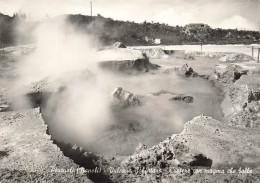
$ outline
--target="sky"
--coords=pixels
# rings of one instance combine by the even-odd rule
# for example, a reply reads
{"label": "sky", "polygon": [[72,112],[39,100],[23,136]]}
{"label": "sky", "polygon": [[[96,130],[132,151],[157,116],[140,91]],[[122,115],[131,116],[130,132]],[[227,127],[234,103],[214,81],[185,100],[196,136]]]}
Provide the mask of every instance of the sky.
{"label": "sky", "polygon": [[[132,21],[140,23],[146,21],[152,22],[151,21],[168,24],[173,26],[178,25],[182,26],[191,23],[204,23],[209,25],[214,28],[236,28],[244,30],[259,30],[260,24],[260,0],[92,0],[93,6],[93,15],[100,14],[105,17],[109,17],[117,20]],[[63,14],[77,14],[90,15],[90,0],[0,0],[0,12],[10,15],[20,10],[26,13],[29,18],[33,20],[43,19],[47,15],[51,17]]]}

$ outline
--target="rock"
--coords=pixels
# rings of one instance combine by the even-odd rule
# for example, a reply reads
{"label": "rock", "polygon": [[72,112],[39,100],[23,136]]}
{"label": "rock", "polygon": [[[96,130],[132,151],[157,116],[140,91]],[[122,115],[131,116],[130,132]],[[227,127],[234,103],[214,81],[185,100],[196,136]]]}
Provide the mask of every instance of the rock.
{"label": "rock", "polygon": [[260,73],[251,71],[245,70],[240,66],[233,64],[226,65],[228,66],[222,65],[218,65],[212,75],[210,75],[209,80],[213,81],[214,85],[224,91],[225,96],[223,101],[221,105],[226,120],[229,124],[234,125],[243,126],[241,127],[260,128],[260,115],[258,115],[259,111],[255,106],[256,106],[260,99],[260,86],[259,81],[260,77]]}
{"label": "rock", "polygon": [[80,70],[82,71],[77,71],[65,72],[61,74],[58,76],[49,76],[39,81],[34,82],[26,86],[27,93],[44,92],[58,92],[68,85],[69,85],[72,83],[73,83],[84,80],[88,80],[96,76],[90,71],[88,70]]}
{"label": "rock", "polygon": [[186,50],[185,52],[185,56],[200,57],[205,57],[216,58],[220,58],[226,55],[227,54],[229,53],[217,52],[210,52],[198,51]]}
{"label": "rock", "polygon": [[203,167],[209,167],[209,169],[212,165],[212,160],[206,157],[202,154],[199,154],[194,156],[192,161],[190,162],[190,166]]}
{"label": "rock", "polygon": [[171,67],[173,68],[168,68],[163,71],[162,73],[165,74],[171,74],[176,72],[177,70],[178,72],[178,68],[176,67]]}
{"label": "rock", "polygon": [[46,101],[50,97],[55,93],[61,92],[65,90],[67,86],[71,85],[83,80],[88,80],[95,76],[93,73],[87,70],[82,71],[74,72],[67,72],[63,73],[58,76],[49,76],[37,81],[27,84],[16,86],[13,88],[7,88],[0,90],[0,111],[6,111],[19,110],[38,107]]}
{"label": "rock", "polygon": [[2,112],[8,110],[10,106],[6,104],[0,104],[0,112]]}
{"label": "rock", "polygon": [[192,103],[194,99],[193,98],[192,96],[186,96],[182,94],[178,95],[175,96],[170,98],[169,100],[174,101],[182,101],[188,103]]}
{"label": "rock", "polygon": [[[173,177],[178,177],[181,172],[173,171],[169,174],[169,170],[177,169],[180,167],[183,169],[190,170],[194,167],[201,167],[219,169],[219,166],[225,168],[226,170],[234,166],[235,163],[239,168],[240,166],[247,167],[245,166],[253,167],[256,174],[260,172],[260,167],[257,161],[258,156],[257,156],[260,151],[258,144],[258,140],[260,136],[258,129],[250,129],[246,128],[229,126],[224,123],[207,116],[199,116],[192,119],[192,120],[185,124],[184,129],[180,134],[176,134],[157,145],[134,154],[128,157],[122,162],[122,166],[127,168],[132,166],[136,169],[160,169],[164,178],[171,180],[170,174],[175,176]],[[185,172],[181,173],[188,180],[191,172],[187,170],[186,174]],[[250,151],[243,146],[249,143],[251,144]],[[163,162],[163,169],[161,166]]]}
{"label": "rock", "polygon": [[240,111],[247,106],[247,104],[253,101],[259,101],[260,99],[260,92],[259,88],[255,89],[245,84],[244,85],[237,83],[235,83],[235,84],[229,87],[228,93],[231,99],[231,101],[235,110],[236,111]]}
{"label": "rock", "polygon": [[206,52],[196,51],[188,50],[186,51],[185,52],[185,57],[190,57],[188,56],[195,57],[204,57],[217,58],[220,60],[218,61],[227,62],[242,62],[251,61],[255,60],[250,56],[242,53],[222,52]]}
{"label": "rock", "polygon": [[103,168],[107,165],[107,161],[101,156],[95,154],[91,152],[89,152],[75,144],[74,146],[61,142],[59,142],[55,141],[54,143],[58,146],[65,156],[69,157],[74,162],[81,167],[82,171],[88,172],[88,178],[94,181],[95,182],[110,182],[109,176],[100,170]]}
{"label": "rock", "polygon": [[177,95],[175,93],[170,91],[164,90],[160,90],[160,91],[152,93],[152,95],[156,96],[160,96],[160,95],[164,94]]}
{"label": "rock", "polygon": [[143,150],[147,149],[147,146],[141,143],[136,147],[135,153],[138,153]]}
{"label": "rock", "polygon": [[[38,108],[18,111],[8,111],[0,113],[0,133],[3,137],[0,141],[0,178],[2,182],[19,181],[30,182],[34,181],[53,182],[60,180],[67,182],[107,182],[111,182],[110,177],[103,173],[86,175],[48,172],[51,165],[57,168],[85,168],[90,171],[93,167],[101,168],[105,172],[109,172],[109,167],[117,166],[121,169],[131,170],[130,172],[111,175],[120,177],[111,181],[114,182],[219,182],[259,182],[260,167],[259,162],[259,133],[260,115],[259,72],[249,73],[239,66],[231,65],[216,71],[211,77],[217,82],[224,84],[225,95],[229,97],[233,108],[236,109],[230,117],[228,123],[218,121],[206,116],[199,116],[186,123],[183,131],[179,134],[175,134],[156,145],[150,148],[140,143],[134,154],[127,156],[113,155],[115,161],[108,162],[102,157],[89,152],[78,146],[55,141],[48,134],[48,128],[44,123]],[[49,92],[60,92],[68,83],[61,79],[45,79],[25,87],[26,95],[38,98],[38,93]],[[254,173],[249,175],[237,174],[222,174],[218,175],[206,174],[194,174],[196,167],[201,167],[208,170],[215,169],[229,168],[234,167],[252,167]],[[140,106],[140,98],[120,88],[116,88],[113,93],[115,103],[123,107]],[[142,132],[142,126],[132,121],[121,126],[125,129],[119,132],[123,133]],[[161,90],[153,95],[170,94],[176,100],[191,101],[192,97],[173,93],[165,90]],[[125,64],[129,64],[129,72],[135,71],[149,71],[148,67],[136,66],[131,65],[131,61],[135,61],[138,59],[129,59]],[[9,107],[5,94],[10,92],[0,91],[0,111]],[[186,65],[182,68],[173,70],[180,72],[183,76],[190,77],[195,72]],[[169,171],[174,169],[188,170],[185,172]],[[149,174],[148,170],[159,170],[159,172]],[[78,77],[69,81],[73,83]],[[16,139],[15,147],[12,139]],[[66,77],[72,78],[70,74]],[[121,134],[115,137],[122,137]],[[143,57],[139,59],[147,59]]]}
{"label": "rock", "polygon": [[239,53],[231,53],[229,54],[228,54],[220,58],[219,61],[226,62],[240,62],[253,61],[254,59],[250,56],[245,54]]}
{"label": "rock", "polygon": [[148,58],[143,54],[144,53],[140,50],[129,48],[109,48],[107,49],[101,50],[96,52],[97,54],[97,58],[100,62],[109,61],[117,61],[132,60],[143,59]]}
{"label": "rock", "polygon": [[235,112],[237,113],[233,113],[227,117],[227,121],[232,125],[245,127],[248,128],[260,128],[260,102],[258,101],[256,102],[254,101],[250,103],[242,110],[238,111]]}
{"label": "rock", "polygon": [[117,43],[113,44],[113,47],[118,48],[126,48],[127,47],[124,43],[120,42],[115,42]]}
{"label": "rock", "polygon": [[[72,161],[70,158],[66,157],[58,147],[53,142],[50,137],[46,132],[47,127],[44,122],[38,109],[29,109],[29,110],[2,112],[0,114],[0,133],[2,136],[0,139],[1,148],[0,155],[0,182],[35,182],[36,180],[39,182],[54,182],[58,180],[63,180],[66,182],[76,182],[74,181],[87,182],[91,180],[85,174],[79,175],[72,173],[63,173],[53,172],[50,170],[59,169],[69,169],[71,168],[76,169],[81,167]],[[14,148],[13,139],[17,139]],[[4,154],[1,150],[5,150],[8,154]]]}
{"label": "rock", "polygon": [[259,101],[260,99],[260,81],[259,83],[260,78],[260,74],[253,74],[251,75],[242,75],[239,80],[237,80],[235,84],[238,85],[247,85],[249,87],[248,94],[248,102],[255,101]]}
{"label": "rock", "polygon": [[131,93],[122,89],[122,87],[119,87],[115,89],[114,90],[112,94],[114,98],[114,107],[121,109],[119,108],[125,108],[133,106],[139,106],[141,103],[137,96],[133,95],[133,93]]}
{"label": "rock", "polygon": [[148,58],[144,58],[142,59],[130,60],[112,61],[108,61],[100,62],[99,65],[101,68],[112,71],[116,72],[120,72],[128,74],[133,74],[141,72],[147,72],[150,70],[157,70],[160,66],[151,63]]}
{"label": "rock", "polygon": [[189,55],[185,55],[184,58],[186,60],[195,60],[195,58],[193,56]]}
{"label": "rock", "polygon": [[154,47],[155,48],[141,48],[137,50],[143,51],[142,52],[145,56],[146,54],[146,57],[155,59],[155,58],[159,59],[157,58],[168,58],[168,56],[164,51],[162,48],[158,48]]}
{"label": "rock", "polygon": [[150,93],[154,96],[158,96],[166,94],[169,94],[173,96],[168,100],[175,101],[182,101],[187,103],[191,103],[193,102],[193,98],[192,96],[188,96],[183,94],[177,94],[173,92],[165,90],[160,90],[160,91],[152,93]]}
{"label": "rock", "polygon": [[230,97],[230,102],[234,112],[230,114],[227,118],[230,124],[235,125],[244,126],[242,127],[259,128],[260,126],[260,110],[258,106],[259,106],[260,98],[260,83],[259,85],[260,74],[254,74],[252,75],[242,75],[239,80],[238,80],[233,84],[228,87],[228,92],[227,92],[229,99]]}
{"label": "rock", "polygon": [[170,55],[171,55],[175,54],[176,50],[163,50],[165,54]]}
{"label": "rock", "polygon": [[198,75],[198,73],[194,72],[193,69],[186,64],[185,64],[180,68],[178,69],[177,74],[181,76],[188,77],[197,77]]}
{"label": "rock", "polygon": [[216,68],[215,71],[209,76],[210,80],[214,80],[220,83],[226,85],[224,84],[229,84],[233,83],[237,80],[243,75],[245,75],[249,72],[247,70],[243,70],[242,67],[241,67],[237,65],[232,64],[225,67],[223,67],[218,70]]}

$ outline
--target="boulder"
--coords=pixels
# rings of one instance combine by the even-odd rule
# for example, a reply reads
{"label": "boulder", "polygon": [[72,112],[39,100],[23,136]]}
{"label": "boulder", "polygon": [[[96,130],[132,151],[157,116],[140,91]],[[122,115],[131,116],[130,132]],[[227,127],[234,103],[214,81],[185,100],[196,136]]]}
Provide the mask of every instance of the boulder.
{"label": "boulder", "polygon": [[196,51],[189,50],[185,51],[185,57],[205,57],[216,58],[220,60],[218,61],[225,62],[242,62],[251,61],[255,60],[250,56],[242,53],[222,52],[206,52]]}
{"label": "boulder", "polygon": [[260,110],[259,106],[260,102],[260,85],[259,81],[260,77],[260,74],[252,74],[248,75],[242,75],[239,80],[238,80],[233,84],[228,87],[228,97],[230,98],[230,102],[234,112],[230,114],[227,118],[229,122],[233,125],[237,125],[245,127],[255,128],[259,128],[260,126]]}
{"label": "boulder", "polygon": [[260,99],[260,81],[259,83],[260,77],[260,73],[256,73],[254,74],[246,75],[242,75],[239,80],[237,80],[235,84],[238,85],[244,85],[248,86],[248,102],[255,101],[259,101]]}
{"label": "boulder", "polygon": [[219,65],[211,75],[209,79],[213,81],[214,85],[218,87],[225,92],[225,98],[221,104],[226,120],[232,125],[243,126],[241,127],[260,128],[260,110],[255,106],[259,105],[260,97],[260,86],[259,81],[260,77],[260,73],[256,72],[250,72],[247,70],[245,70],[240,66],[234,64],[230,64],[227,66],[223,65]]}
{"label": "boulder", "polygon": [[177,95],[175,93],[167,90],[160,90],[160,91],[152,93],[152,95],[157,96],[159,96],[164,94]]}
{"label": "boulder", "polygon": [[194,99],[192,96],[188,96],[181,94],[177,95],[176,95],[170,98],[169,100],[174,101],[182,101],[186,103],[192,103]]}
{"label": "boulder", "polygon": [[235,114],[233,113],[227,117],[228,120],[231,125],[240,126],[248,128],[260,128],[260,101],[255,101],[248,103],[243,110],[239,111],[238,110]]}
{"label": "boulder", "polygon": [[189,55],[185,55],[184,58],[186,60],[195,60],[195,58],[193,56]]}
{"label": "boulder", "polygon": [[186,50],[185,52],[185,56],[200,57],[205,57],[216,58],[220,58],[228,54],[229,53],[217,52],[210,52],[198,51]]}
{"label": "boulder", "polygon": [[116,50],[113,46],[112,48],[105,49],[97,51],[97,60],[101,62],[106,61],[115,61],[132,60],[143,59],[148,58],[143,54],[144,53],[140,50],[129,48],[116,48]]}
{"label": "boulder", "polygon": [[164,51],[162,48],[158,48],[154,47],[156,48],[142,48],[138,50],[142,51],[143,54],[147,56],[146,57],[154,59],[164,58],[168,58],[168,56]]}
{"label": "boulder", "polygon": [[166,94],[172,95],[172,97],[168,100],[175,101],[182,101],[188,103],[192,103],[194,99],[192,96],[188,96],[183,94],[177,94],[173,92],[165,90],[160,90],[160,91],[152,93],[153,96],[158,96]]}
{"label": "boulder", "polygon": [[194,71],[193,70],[193,69],[186,64],[185,64],[180,68],[178,69],[177,74],[181,76],[188,77],[197,77],[198,75],[199,74]]}
{"label": "boulder", "polygon": [[104,61],[99,63],[99,66],[104,69],[116,72],[119,72],[129,74],[137,73],[142,72],[147,72],[151,70],[157,70],[160,66],[153,64],[147,58],[144,58],[140,59],[130,60],[112,61]]}
{"label": "boulder", "polygon": [[229,54],[228,54],[220,58],[219,57],[219,61],[226,62],[242,62],[251,61],[255,60],[250,56],[242,53],[231,53]]}
{"label": "boulder", "polygon": [[166,55],[171,55],[175,54],[176,50],[163,50]]}
{"label": "boulder", "polygon": [[237,65],[231,64],[226,67],[222,67],[219,69],[215,69],[211,75],[210,76],[210,80],[213,80],[218,82],[222,84],[229,84],[233,83],[237,80],[243,75],[245,75],[249,72],[247,70],[241,69],[243,68]]}
{"label": "boulder", "polygon": [[124,43],[120,42],[117,42],[113,44],[113,47],[118,48],[126,48],[127,47]]}
{"label": "boulder", "polygon": [[[186,179],[193,174],[192,169],[197,167],[205,169],[209,168],[216,169],[223,169],[227,170],[235,165],[245,167],[254,167],[254,173],[260,173],[260,167],[257,160],[260,150],[258,143],[260,135],[258,129],[253,129],[238,127],[234,127],[206,116],[201,115],[194,118],[185,124],[184,129],[180,134],[175,134],[158,144],[150,148],[145,149],[128,157],[122,162],[122,166],[134,169],[138,174],[142,175],[143,172],[138,170],[160,169],[160,174],[150,174],[150,176],[158,176],[160,180],[164,178],[165,182],[172,180],[171,174],[180,182],[184,176]],[[180,168],[186,172],[172,171]]]}
{"label": "boulder", "polygon": [[148,148],[147,147],[147,146],[141,143],[136,147],[135,153],[138,153]]}
{"label": "boulder", "polygon": [[129,92],[122,89],[122,87],[118,87],[117,89],[116,87],[112,93],[112,95],[114,99],[114,109],[118,109],[125,108],[133,106],[139,106],[141,103],[138,97]]}

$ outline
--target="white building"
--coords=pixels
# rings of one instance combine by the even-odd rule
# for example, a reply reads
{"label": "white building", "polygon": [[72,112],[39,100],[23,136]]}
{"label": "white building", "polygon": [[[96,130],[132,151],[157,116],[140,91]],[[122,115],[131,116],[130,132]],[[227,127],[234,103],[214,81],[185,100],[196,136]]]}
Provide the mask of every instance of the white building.
{"label": "white building", "polygon": [[154,44],[161,44],[161,39],[157,38],[154,40]]}

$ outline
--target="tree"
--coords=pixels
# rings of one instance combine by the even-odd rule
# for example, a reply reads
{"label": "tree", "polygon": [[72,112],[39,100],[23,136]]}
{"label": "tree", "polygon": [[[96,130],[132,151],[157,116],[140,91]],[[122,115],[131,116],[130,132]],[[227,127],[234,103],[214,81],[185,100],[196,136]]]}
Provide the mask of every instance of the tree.
{"label": "tree", "polygon": [[19,9],[18,13],[14,13],[13,16],[13,18],[25,21],[27,18],[26,14],[24,13],[20,10]]}

